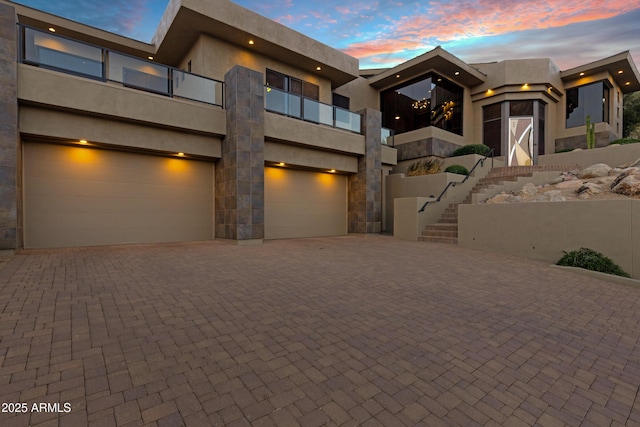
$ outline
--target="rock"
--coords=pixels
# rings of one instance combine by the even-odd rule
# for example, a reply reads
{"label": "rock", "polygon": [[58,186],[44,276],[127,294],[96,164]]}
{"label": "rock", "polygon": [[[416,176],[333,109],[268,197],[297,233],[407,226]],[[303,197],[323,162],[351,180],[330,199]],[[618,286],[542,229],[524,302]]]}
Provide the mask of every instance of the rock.
{"label": "rock", "polygon": [[622,194],[628,196],[640,196],[640,167],[632,167],[627,169],[615,179],[611,186],[611,191],[615,193]]}
{"label": "rock", "polygon": [[534,184],[532,183],[526,183],[522,188],[515,193],[516,196],[520,196],[524,199],[529,198],[535,196],[538,190]]}
{"label": "rock", "polygon": [[601,177],[608,176],[612,169],[611,167],[605,164],[601,163],[602,164],[595,164],[584,169],[578,173],[578,177],[581,179],[596,178]]}
{"label": "rock", "polygon": [[596,183],[588,182],[586,182],[575,191],[579,194],[587,192],[590,194],[597,194],[602,192],[602,189],[600,185]]}
{"label": "rock", "polygon": [[536,197],[535,201],[538,202],[561,202],[566,201],[566,198],[563,196],[561,191],[557,190],[553,190],[542,194]]}
{"label": "rock", "polygon": [[485,201],[487,202],[484,203],[490,204],[494,204],[515,203],[520,202],[522,201],[522,197],[515,196],[511,194],[508,194],[503,192]]}
{"label": "rock", "polygon": [[576,190],[579,198],[584,199],[590,198],[592,195],[601,193],[602,191],[601,186],[595,183],[587,182],[582,185],[581,187]]}
{"label": "rock", "polygon": [[[618,168],[622,169],[626,169],[632,167],[639,167],[640,165],[640,158],[639,158],[633,162],[629,163],[630,164],[623,165]],[[613,144],[616,145],[618,144]]]}
{"label": "rock", "polygon": [[565,180],[564,176],[561,175],[551,181],[550,182],[549,184],[553,185],[558,184],[565,181]]}
{"label": "rock", "polygon": [[576,189],[582,186],[583,182],[579,180],[568,180],[570,181],[565,181],[561,183],[555,185],[554,187],[558,189]]}

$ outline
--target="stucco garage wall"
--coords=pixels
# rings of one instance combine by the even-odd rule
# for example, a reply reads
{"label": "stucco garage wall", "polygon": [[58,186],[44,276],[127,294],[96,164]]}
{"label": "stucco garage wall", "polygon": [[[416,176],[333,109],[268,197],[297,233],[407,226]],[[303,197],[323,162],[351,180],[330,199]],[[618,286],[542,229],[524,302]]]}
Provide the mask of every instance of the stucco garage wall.
{"label": "stucco garage wall", "polygon": [[29,142],[23,144],[24,153],[25,248],[59,247],[206,240],[213,239],[213,163],[91,148]]}
{"label": "stucco garage wall", "polygon": [[305,237],[334,236],[347,235],[347,176],[334,174],[272,167],[265,167],[265,239],[271,239]]}
{"label": "stucco garage wall", "polygon": [[551,202],[502,204],[459,205],[459,245],[478,249],[508,253],[554,263],[558,261],[565,251],[569,252],[583,247],[594,249],[609,257],[635,278],[640,278],[640,200],[606,200],[600,201]]}

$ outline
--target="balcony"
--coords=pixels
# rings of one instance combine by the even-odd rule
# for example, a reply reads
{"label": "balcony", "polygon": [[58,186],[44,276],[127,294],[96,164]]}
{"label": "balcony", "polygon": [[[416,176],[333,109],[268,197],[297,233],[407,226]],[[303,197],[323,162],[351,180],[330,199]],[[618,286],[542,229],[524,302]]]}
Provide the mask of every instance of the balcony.
{"label": "balcony", "polygon": [[122,84],[123,86],[175,98],[181,98],[223,107],[223,82],[197,75],[175,68],[74,40],[47,32],[21,25],[19,28],[21,36],[20,62],[27,64],[91,79]]}
{"label": "balcony", "polygon": [[318,102],[318,101],[268,86],[265,86],[265,106],[266,110],[272,112],[314,123],[325,125],[359,134],[362,134],[361,123],[361,115],[352,112],[342,108]]}

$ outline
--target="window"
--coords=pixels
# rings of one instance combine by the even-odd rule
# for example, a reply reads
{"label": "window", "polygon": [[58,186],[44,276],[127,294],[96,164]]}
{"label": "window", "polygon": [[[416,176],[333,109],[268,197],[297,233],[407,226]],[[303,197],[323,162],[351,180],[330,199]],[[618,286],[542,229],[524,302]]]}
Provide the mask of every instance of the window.
{"label": "window", "polygon": [[397,134],[430,126],[434,126],[462,136],[463,98],[464,89],[450,81],[434,73],[430,74],[387,90],[381,93],[381,107],[383,118],[383,127],[393,129]]}
{"label": "window", "polygon": [[350,98],[347,97],[333,92],[332,97],[332,104],[335,106],[348,110],[350,109]]}
{"label": "window", "polygon": [[499,156],[503,154],[501,152],[502,138],[501,134],[502,130],[501,102],[483,107],[483,143],[489,147],[494,149],[494,155]]}
{"label": "window", "polygon": [[592,123],[603,122],[609,123],[609,108],[610,86],[608,81],[600,81],[587,85],[573,88],[566,90],[566,127],[571,128],[585,125],[587,116],[589,116]]}
{"label": "window", "polygon": [[266,85],[272,87],[297,95],[300,95],[308,99],[319,100],[319,86],[272,70],[266,69]]}

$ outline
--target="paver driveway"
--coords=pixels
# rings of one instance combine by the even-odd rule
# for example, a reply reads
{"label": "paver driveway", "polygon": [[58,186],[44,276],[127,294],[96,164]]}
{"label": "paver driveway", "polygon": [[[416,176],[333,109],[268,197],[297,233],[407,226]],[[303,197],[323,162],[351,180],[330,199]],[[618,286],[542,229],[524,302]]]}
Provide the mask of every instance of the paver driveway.
{"label": "paver driveway", "polygon": [[454,246],[406,242],[383,236],[271,241],[256,247],[240,247],[221,242],[31,251],[15,256],[0,271],[0,399],[6,412],[0,413],[0,426],[151,425],[165,426],[250,425],[543,425],[640,425],[640,403],[637,398],[640,381],[640,289],[576,275],[535,261],[468,250]]}

